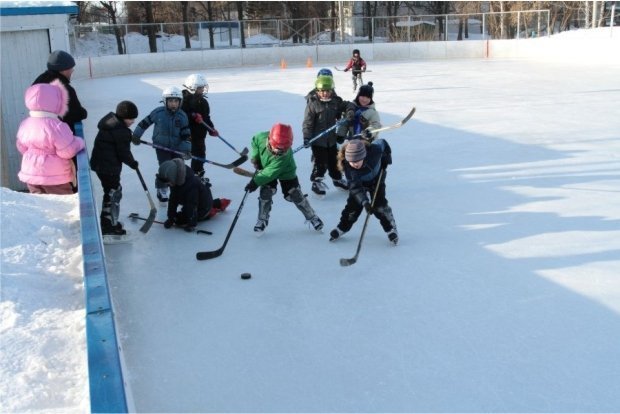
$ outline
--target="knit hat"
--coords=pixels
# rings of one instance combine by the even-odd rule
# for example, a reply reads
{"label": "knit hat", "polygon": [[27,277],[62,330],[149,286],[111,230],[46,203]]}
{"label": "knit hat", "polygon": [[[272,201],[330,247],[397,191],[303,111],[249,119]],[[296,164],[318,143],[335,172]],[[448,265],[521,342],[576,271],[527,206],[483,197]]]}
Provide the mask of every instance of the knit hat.
{"label": "knit hat", "polygon": [[349,141],[346,147],[345,152],[345,157],[346,161],[351,162],[356,162],[362,160],[366,157],[366,147],[363,141],[357,139]]}
{"label": "knit hat", "polygon": [[49,55],[47,65],[48,69],[51,70],[58,71],[58,72],[73,68],[76,64],[74,58],[68,53],[64,51],[60,50],[56,50]]}
{"label": "knit hat", "polygon": [[134,103],[130,101],[121,101],[116,108],[116,114],[118,118],[125,119],[136,119],[138,116],[138,109]]}
{"label": "knit hat", "polygon": [[367,97],[371,99],[373,98],[374,89],[373,86],[373,82],[368,82],[367,84],[362,86],[359,88],[358,97],[361,96]]}
{"label": "knit hat", "polygon": [[158,177],[160,180],[168,182],[172,186],[176,186],[181,185],[185,182],[186,176],[186,169],[183,160],[179,158],[176,158],[171,160],[166,161],[161,164],[158,171]]}

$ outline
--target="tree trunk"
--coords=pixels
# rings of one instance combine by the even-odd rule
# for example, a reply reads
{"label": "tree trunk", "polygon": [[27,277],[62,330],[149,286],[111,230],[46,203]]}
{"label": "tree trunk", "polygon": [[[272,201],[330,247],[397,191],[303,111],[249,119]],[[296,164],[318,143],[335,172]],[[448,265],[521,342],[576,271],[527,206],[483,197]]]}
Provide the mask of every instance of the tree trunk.
{"label": "tree trunk", "polygon": [[244,32],[243,17],[243,2],[239,1],[235,3],[237,3],[237,8],[239,24],[239,32],[240,36],[241,48],[246,48]]}
{"label": "tree trunk", "polygon": [[157,53],[156,30],[154,25],[154,21],[153,8],[152,1],[146,1],[142,3],[145,10],[146,16],[147,29],[147,33],[149,41],[149,48],[151,53]]}
{"label": "tree trunk", "polygon": [[189,20],[188,13],[189,5],[189,1],[181,1],[182,14],[183,24],[183,30],[185,41],[185,47],[188,49],[192,48],[191,47],[190,36],[190,30],[188,22]]}
{"label": "tree trunk", "polygon": [[[210,24],[208,27],[209,39],[210,49],[215,49],[214,37],[214,33],[213,28]],[[209,2],[211,1],[207,2],[207,15],[209,22],[213,22],[213,14],[211,2]]]}

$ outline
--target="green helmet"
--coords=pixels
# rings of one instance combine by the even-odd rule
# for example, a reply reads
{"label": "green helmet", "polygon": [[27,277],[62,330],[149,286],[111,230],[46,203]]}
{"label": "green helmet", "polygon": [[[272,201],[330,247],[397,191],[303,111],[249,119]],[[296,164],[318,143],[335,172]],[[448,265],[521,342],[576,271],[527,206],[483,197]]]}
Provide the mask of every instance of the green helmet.
{"label": "green helmet", "polygon": [[318,76],[315,82],[315,88],[318,90],[333,90],[334,88],[334,81],[332,77],[328,76],[320,75],[322,76]]}

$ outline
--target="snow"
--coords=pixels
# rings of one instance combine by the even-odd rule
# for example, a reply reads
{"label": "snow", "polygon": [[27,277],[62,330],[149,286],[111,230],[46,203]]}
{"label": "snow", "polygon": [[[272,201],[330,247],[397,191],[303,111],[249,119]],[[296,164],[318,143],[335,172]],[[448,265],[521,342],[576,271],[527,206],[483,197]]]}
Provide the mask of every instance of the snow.
{"label": "snow", "polygon": [[[336,225],[347,194],[331,188],[324,200],[308,197],[327,227],[322,235],[308,229],[300,212],[277,192],[267,233],[257,240],[252,230],[257,214],[257,192],[249,195],[223,256],[204,262],[195,261],[195,252],[219,248],[238,208],[248,179],[207,164],[215,195],[234,200],[228,211],[201,226],[214,235],[189,234],[157,225],[131,245],[106,246],[107,269],[133,405],[137,412],[466,412],[617,412],[620,408],[620,253],[620,158],[618,102],[620,87],[617,64],[576,61],[459,60],[455,61],[375,62],[364,80],[374,82],[377,108],[385,125],[399,121],[414,104],[418,112],[403,128],[382,135],[392,146],[394,163],[388,170],[387,191],[402,241],[392,248],[375,218],[370,220],[358,262],[343,269],[338,260],[354,256],[363,220],[339,241],[328,243],[328,232]],[[85,412],[88,407],[77,197],[23,195],[2,188],[2,274],[0,386],[3,411]],[[249,145],[251,136],[279,121],[292,124],[296,147],[300,143],[305,94],[311,89],[318,67],[212,69],[206,72],[213,121],[224,138],[239,149]],[[124,98],[136,102],[142,118],[158,105],[162,88],[182,84],[189,71],[76,81],[74,86],[90,115],[83,126],[91,150],[98,120]],[[148,213],[148,204],[135,172],[123,169],[121,215]],[[131,148],[151,191],[157,166],[154,150],[144,145]],[[207,138],[207,159],[231,162],[237,155],[218,138]],[[309,193],[310,153],[305,149],[295,155],[302,189]],[[349,74],[334,72],[338,94],[352,99]],[[102,198],[99,180],[92,174],[97,202]],[[137,232],[142,223],[124,219],[128,229]],[[251,280],[240,280],[242,272],[252,272]],[[159,208],[158,219],[165,219],[165,208]],[[150,141],[151,127],[143,138]]]}

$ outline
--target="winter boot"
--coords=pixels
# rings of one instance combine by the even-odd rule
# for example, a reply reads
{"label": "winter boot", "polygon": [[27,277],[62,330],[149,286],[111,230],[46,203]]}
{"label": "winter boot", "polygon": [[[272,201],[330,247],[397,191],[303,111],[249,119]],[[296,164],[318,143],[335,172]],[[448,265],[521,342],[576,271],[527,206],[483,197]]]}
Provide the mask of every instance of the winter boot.
{"label": "winter boot", "polygon": [[325,196],[327,187],[323,182],[323,177],[318,177],[312,182],[312,186],[311,188],[314,193],[318,196],[321,197]]}
{"label": "winter boot", "polygon": [[336,180],[335,178],[333,181],[334,186],[341,189],[346,190],[348,190],[348,185],[346,180],[343,176],[343,178]]}
{"label": "winter boot", "polygon": [[337,227],[330,232],[330,237],[329,242],[334,241],[341,237],[341,236],[347,232],[340,230],[341,229]]}
{"label": "winter boot", "polygon": [[217,209],[221,212],[225,211],[230,204],[231,203],[231,199],[221,198],[219,200],[219,206],[216,207],[216,210]]}
{"label": "winter boot", "polygon": [[261,236],[264,232],[268,224],[272,203],[273,192],[271,187],[267,186],[260,186],[259,204],[259,208],[258,219],[256,224],[254,228],[254,231],[257,236]]}
{"label": "winter boot", "polygon": [[399,240],[398,233],[396,227],[393,227],[392,230],[388,231],[387,234],[389,240],[391,244],[395,246],[397,245]]}
{"label": "winter boot", "polygon": [[314,229],[315,230],[320,232],[321,231],[323,227],[323,223],[321,219],[316,215],[315,215],[309,219],[309,221]]}
{"label": "winter boot", "polygon": [[168,188],[166,187],[162,187],[164,188],[157,188],[157,197],[161,204],[162,203],[167,203],[169,199],[168,196]]}
{"label": "winter boot", "polygon": [[260,219],[258,219],[255,226],[254,227],[254,232],[259,236],[263,234],[268,224],[268,220]]}

